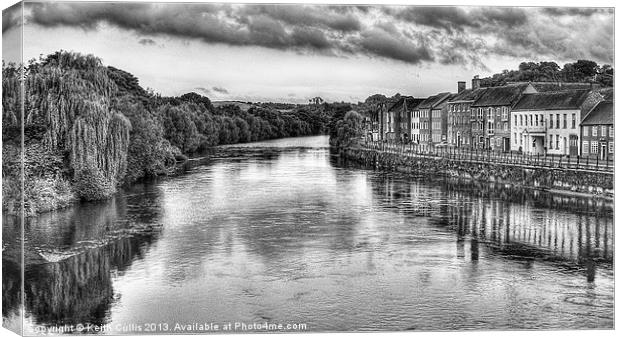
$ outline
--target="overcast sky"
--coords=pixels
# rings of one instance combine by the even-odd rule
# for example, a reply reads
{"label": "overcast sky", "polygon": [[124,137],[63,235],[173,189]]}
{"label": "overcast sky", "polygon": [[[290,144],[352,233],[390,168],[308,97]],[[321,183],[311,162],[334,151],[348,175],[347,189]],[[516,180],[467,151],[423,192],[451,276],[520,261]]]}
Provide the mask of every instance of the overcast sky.
{"label": "overcast sky", "polygon": [[[194,91],[216,100],[273,101],[304,102],[317,95],[329,101],[362,101],[374,92],[389,95],[400,93],[421,97],[444,91],[455,91],[457,80],[470,80],[476,73],[483,76],[517,67],[521,61],[552,60],[561,65],[580,59],[590,59],[600,63],[613,63],[613,42],[614,14],[612,9],[576,8],[353,6],[304,5],[158,4],[136,3],[53,2],[51,3],[26,3],[24,21],[24,60],[61,49],[94,54],[110,65],[129,71],[139,78],[141,85],[164,95],[176,95]],[[20,38],[20,11],[4,10],[3,15],[3,60],[14,61],[19,59],[19,50],[9,47]]]}

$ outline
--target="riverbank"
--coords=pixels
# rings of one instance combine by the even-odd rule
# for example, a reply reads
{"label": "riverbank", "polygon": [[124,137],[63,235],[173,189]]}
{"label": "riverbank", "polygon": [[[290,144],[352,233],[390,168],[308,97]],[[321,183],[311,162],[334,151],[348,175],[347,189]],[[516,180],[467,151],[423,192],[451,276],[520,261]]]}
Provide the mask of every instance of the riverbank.
{"label": "riverbank", "polygon": [[430,157],[411,157],[396,153],[385,152],[372,149],[347,147],[336,149],[337,154],[347,160],[353,161],[379,170],[394,171],[416,176],[427,175],[452,177],[487,182],[497,183],[522,188],[530,188],[568,195],[613,199],[613,172],[601,172],[583,171],[561,168],[546,168],[511,165],[503,163],[490,163],[470,162],[446,158]]}

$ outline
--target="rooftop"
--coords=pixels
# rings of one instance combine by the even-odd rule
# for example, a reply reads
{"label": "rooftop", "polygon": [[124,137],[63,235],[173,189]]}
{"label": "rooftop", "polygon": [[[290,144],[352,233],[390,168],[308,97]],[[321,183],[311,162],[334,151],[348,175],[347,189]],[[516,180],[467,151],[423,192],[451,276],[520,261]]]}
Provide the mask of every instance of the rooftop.
{"label": "rooftop", "polygon": [[525,94],[517,103],[513,109],[514,111],[523,110],[557,110],[580,109],[583,103],[587,98],[590,90],[565,90],[563,91],[559,91]]}
{"label": "rooftop", "polygon": [[442,102],[450,96],[450,92],[443,92],[445,93],[440,93],[436,95],[432,96],[429,97],[419,104],[417,108],[420,109],[430,109]]}
{"label": "rooftop", "polygon": [[495,106],[502,105],[512,105],[519,98],[521,94],[530,84],[526,83],[522,83],[518,84],[511,84],[502,86],[494,87],[487,87],[485,91],[480,96],[472,105],[474,107]]}
{"label": "rooftop", "polygon": [[411,111],[416,108],[419,104],[425,100],[425,98],[415,98],[411,96],[403,96],[393,104],[389,109],[389,111],[394,111],[399,110],[403,108],[403,106],[406,106],[407,111]]}
{"label": "rooftop", "polygon": [[459,94],[457,94],[451,93],[453,94],[449,94],[449,96],[445,99],[439,103],[434,106],[433,109],[443,109],[451,100]]}
{"label": "rooftop", "polygon": [[476,89],[467,89],[457,94],[453,97],[449,99],[448,98],[448,102],[469,101],[474,101],[480,97],[485,92],[487,88],[480,88]]}
{"label": "rooftop", "polygon": [[613,116],[614,112],[613,101],[601,101],[585,116],[580,125],[605,125],[614,124],[614,120]]}

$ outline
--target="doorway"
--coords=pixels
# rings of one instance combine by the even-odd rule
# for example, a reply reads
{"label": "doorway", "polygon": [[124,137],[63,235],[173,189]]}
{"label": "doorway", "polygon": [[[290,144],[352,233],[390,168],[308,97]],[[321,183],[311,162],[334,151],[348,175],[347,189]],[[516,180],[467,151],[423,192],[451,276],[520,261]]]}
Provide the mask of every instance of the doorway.
{"label": "doorway", "polygon": [[607,144],[603,143],[601,143],[600,159],[604,161],[607,160]]}

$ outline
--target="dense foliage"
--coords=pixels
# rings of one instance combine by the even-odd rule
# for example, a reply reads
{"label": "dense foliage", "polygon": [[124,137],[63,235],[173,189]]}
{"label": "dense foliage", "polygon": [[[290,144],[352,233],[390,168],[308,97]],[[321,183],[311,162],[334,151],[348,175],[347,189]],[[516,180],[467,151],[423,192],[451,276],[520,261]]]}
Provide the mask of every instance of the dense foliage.
{"label": "dense foliage", "polygon": [[109,197],[119,185],[172,172],[177,161],[215,145],[326,133],[330,113],[324,105],[316,106],[271,103],[247,104],[251,108],[243,110],[236,104],[228,104],[216,108],[208,98],[195,93],[189,93],[176,97],[163,97],[141,87],[137,78],[128,72],[112,67],[103,66],[101,60],[93,56],[61,51],[30,62],[24,66],[3,63],[3,116],[3,208],[9,212],[17,212],[21,193],[21,79],[24,78],[24,142],[25,146],[24,185],[24,197],[27,215],[65,206],[77,199],[96,200]]}
{"label": "dense foliage", "polygon": [[355,111],[351,110],[351,111],[346,112],[342,119],[337,120],[330,134],[330,145],[338,147],[347,147],[354,146],[361,140],[363,123],[363,119],[362,115]]}
{"label": "dense foliage", "polygon": [[579,60],[573,63],[567,63],[561,68],[556,62],[522,62],[519,66],[518,70],[505,70],[498,74],[494,74],[493,76],[481,79],[481,86],[497,86],[505,84],[508,82],[525,82],[529,81],[536,82],[580,82],[597,83],[604,87],[613,86],[613,78],[614,72],[612,66],[608,65],[598,65],[596,62],[587,60]]}

